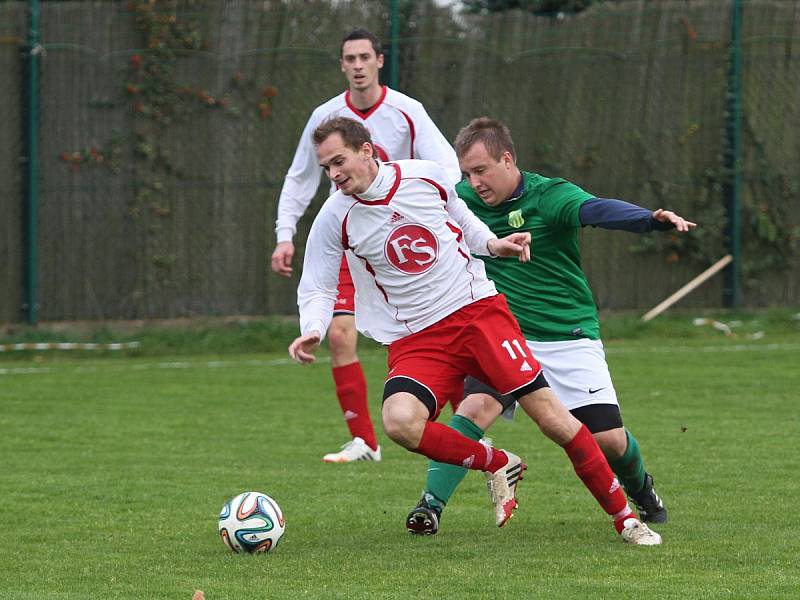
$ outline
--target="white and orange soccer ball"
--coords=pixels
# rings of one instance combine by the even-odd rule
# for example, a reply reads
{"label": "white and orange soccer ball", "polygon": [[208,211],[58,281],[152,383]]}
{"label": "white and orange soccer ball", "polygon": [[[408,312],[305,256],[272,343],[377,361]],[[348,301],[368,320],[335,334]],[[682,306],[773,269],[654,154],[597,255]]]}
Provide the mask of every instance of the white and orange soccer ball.
{"label": "white and orange soccer ball", "polygon": [[260,553],[274,550],[281,538],[285,530],[285,520],[281,509],[275,500],[263,493],[251,491],[241,493],[225,503],[219,515],[219,531],[221,539],[233,552]]}

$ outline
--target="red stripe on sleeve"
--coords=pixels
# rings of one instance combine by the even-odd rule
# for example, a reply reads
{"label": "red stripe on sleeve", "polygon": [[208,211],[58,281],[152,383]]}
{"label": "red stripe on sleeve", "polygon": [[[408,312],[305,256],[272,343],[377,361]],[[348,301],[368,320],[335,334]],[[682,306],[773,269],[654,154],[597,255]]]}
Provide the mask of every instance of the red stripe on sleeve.
{"label": "red stripe on sleeve", "polygon": [[341,240],[344,251],[350,249],[347,232],[347,223],[349,216],[349,212],[345,216],[342,222],[341,233]]}
{"label": "red stripe on sleeve", "polygon": [[433,180],[428,178],[421,178],[421,180],[426,182],[435,187],[438,191],[441,198],[443,202],[447,203],[448,196],[446,191],[440,184]]}
{"label": "red stripe on sleeve", "polygon": [[463,233],[462,230],[455,225],[449,221],[446,221],[446,223],[447,227],[457,235],[457,241],[460,243],[463,237]]}
{"label": "red stripe on sleeve", "polygon": [[401,114],[403,115],[407,122],[409,127],[410,143],[410,157],[411,159],[415,158],[414,154],[415,132],[415,128],[414,123],[410,116],[402,110],[398,109]]}

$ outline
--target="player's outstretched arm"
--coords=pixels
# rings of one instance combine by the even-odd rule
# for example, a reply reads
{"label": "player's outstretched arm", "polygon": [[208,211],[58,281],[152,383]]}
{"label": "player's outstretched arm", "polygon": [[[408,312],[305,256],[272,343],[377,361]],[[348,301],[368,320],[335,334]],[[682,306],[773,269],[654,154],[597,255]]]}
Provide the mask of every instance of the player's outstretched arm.
{"label": "player's outstretched arm", "polygon": [[292,241],[285,241],[277,244],[271,258],[271,267],[273,271],[284,277],[290,277],[293,271],[291,264],[295,250]]}
{"label": "player's outstretched arm", "polygon": [[660,209],[654,211],[625,201],[614,199],[593,198],[585,201],[580,205],[579,212],[580,226],[593,226],[611,230],[620,230],[635,233],[647,233],[653,231],[670,231],[687,232],[697,225],[685,219],[673,212]]}
{"label": "player's outstretched arm", "polygon": [[692,228],[696,227],[696,223],[685,220],[684,218],[671,211],[661,209],[657,209],[652,214],[652,218],[656,221],[663,223],[672,223],[678,232],[687,232]]}
{"label": "player's outstretched arm", "polygon": [[321,334],[317,331],[312,331],[307,334],[299,336],[289,345],[288,350],[291,358],[301,364],[309,364],[314,362],[317,358],[313,354],[319,346],[321,339]]}
{"label": "player's outstretched arm", "polygon": [[492,256],[507,257],[517,256],[521,262],[526,262],[530,260],[530,249],[531,237],[529,232],[517,232],[500,239],[490,239],[486,246]]}

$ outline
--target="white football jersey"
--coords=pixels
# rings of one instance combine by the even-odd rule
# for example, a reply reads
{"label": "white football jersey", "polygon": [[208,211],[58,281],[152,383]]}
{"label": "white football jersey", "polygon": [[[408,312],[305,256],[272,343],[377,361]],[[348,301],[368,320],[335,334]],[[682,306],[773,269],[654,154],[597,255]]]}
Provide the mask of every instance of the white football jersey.
{"label": "white football jersey", "polygon": [[377,103],[365,114],[351,104],[349,90],[331,99],[314,110],[303,131],[292,163],[286,176],[279,200],[276,227],[277,242],[290,241],[295,233],[297,223],[309,205],[319,186],[322,171],[312,140],[313,131],[323,122],[334,117],[347,117],[359,121],[369,130],[379,158],[383,161],[418,158],[438,163],[446,170],[447,178],[455,185],[462,178],[457,158],[453,149],[431,119],[420,102],[393,89],[383,86],[383,94]]}
{"label": "white football jersey", "polygon": [[306,246],[302,277],[298,289],[301,331],[304,335],[315,329],[324,336],[330,323],[337,294],[341,253],[345,250],[356,291],[356,327],[365,335],[383,343],[390,343],[432,325],[462,307],[497,293],[494,284],[486,277],[483,262],[472,257],[471,253],[488,255],[487,241],[496,237],[463,203],[440,166],[430,161],[407,160],[379,164],[378,175],[364,194],[349,196],[337,190],[323,205],[312,226]]}

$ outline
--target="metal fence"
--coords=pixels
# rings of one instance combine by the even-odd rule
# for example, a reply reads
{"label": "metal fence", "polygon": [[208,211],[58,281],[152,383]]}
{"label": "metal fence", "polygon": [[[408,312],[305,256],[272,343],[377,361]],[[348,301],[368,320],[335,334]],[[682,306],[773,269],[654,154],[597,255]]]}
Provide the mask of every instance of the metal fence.
{"label": "metal fence", "polygon": [[[281,280],[269,271],[277,197],[301,130],[312,109],[344,88],[337,60],[340,36],[350,28],[364,25],[389,40],[392,14],[390,1],[186,1],[178,2],[41,2],[39,128],[36,266],[38,319],[156,318],[192,315],[294,313],[296,280]],[[449,139],[472,117],[485,114],[506,120],[514,134],[522,168],[572,180],[597,196],[623,198],[649,207],[670,206],[702,222],[690,240],[590,230],[582,234],[584,263],[602,309],[649,308],[725,253],[725,185],[731,174],[726,162],[732,6],[730,1],[625,2],[599,5],[576,15],[540,17],[518,11],[466,16],[429,0],[399,4],[398,87],[420,100]],[[795,304],[800,285],[797,256],[800,71],[800,3],[755,0],[744,7],[742,40],[742,187],[744,303],[751,306]],[[0,109],[4,113],[0,164],[0,322],[23,320],[26,276],[24,145],[29,113],[25,76],[28,2],[0,2],[0,81]],[[720,277],[682,301],[684,306],[720,306],[724,294]],[[313,210],[298,230],[299,262]]]}

